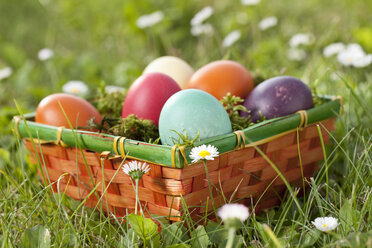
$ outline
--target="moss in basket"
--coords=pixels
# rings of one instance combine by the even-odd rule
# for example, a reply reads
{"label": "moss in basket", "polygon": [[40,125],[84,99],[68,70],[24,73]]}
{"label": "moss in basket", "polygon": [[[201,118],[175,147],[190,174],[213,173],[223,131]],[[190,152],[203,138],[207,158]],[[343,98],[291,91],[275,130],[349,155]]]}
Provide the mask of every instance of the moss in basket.
{"label": "moss in basket", "polygon": [[233,96],[229,93],[227,93],[227,95],[223,97],[220,101],[224,106],[229,116],[232,126],[233,131],[241,130],[250,126],[254,124],[255,123],[251,122],[250,117],[244,117],[240,116],[240,111],[246,112],[250,112],[241,104],[245,101],[239,97],[235,96]]}
{"label": "moss in basket", "polygon": [[123,103],[125,99],[127,92],[127,90],[110,92],[110,93],[106,92],[105,88],[106,84],[102,83],[99,90],[97,103],[97,107],[98,111],[103,115],[101,116],[114,117],[120,117],[121,115]]}
{"label": "moss in basket", "polygon": [[90,128],[99,130],[99,132],[103,132],[109,134],[126,137],[126,138],[151,143],[155,143],[155,144],[159,143],[160,138],[159,137],[158,127],[150,120],[142,119],[138,118],[136,115],[132,114],[124,118],[112,118],[105,116],[100,124],[96,124],[92,122],[89,123]]}

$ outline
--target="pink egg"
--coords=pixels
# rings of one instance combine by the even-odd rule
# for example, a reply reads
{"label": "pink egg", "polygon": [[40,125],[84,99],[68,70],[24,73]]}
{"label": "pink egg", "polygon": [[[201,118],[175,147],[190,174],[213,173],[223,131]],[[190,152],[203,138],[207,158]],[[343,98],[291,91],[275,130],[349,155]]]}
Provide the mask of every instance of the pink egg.
{"label": "pink egg", "polygon": [[122,116],[124,118],[130,114],[134,114],[143,119],[148,119],[153,121],[155,125],[158,125],[159,117],[163,106],[170,96],[181,90],[180,86],[170,77],[162,73],[155,72],[142,75],[138,78],[135,81],[130,87],[123,105]]}

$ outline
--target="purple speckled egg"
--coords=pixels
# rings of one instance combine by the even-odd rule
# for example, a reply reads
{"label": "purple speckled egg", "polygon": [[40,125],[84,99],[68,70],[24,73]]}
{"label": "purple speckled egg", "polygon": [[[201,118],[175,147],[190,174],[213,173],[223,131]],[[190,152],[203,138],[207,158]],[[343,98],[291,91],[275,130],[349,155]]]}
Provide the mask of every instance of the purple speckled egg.
{"label": "purple speckled egg", "polygon": [[[250,112],[252,121],[255,122],[261,118],[260,113],[267,119],[288,115],[296,112],[299,110],[305,110],[313,107],[313,103],[312,94],[308,86],[299,79],[289,76],[280,76],[268,79],[261,83],[256,87],[253,90],[246,98],[243,104]],[[241,115],[247,118],[247,113],[242,112]]]}

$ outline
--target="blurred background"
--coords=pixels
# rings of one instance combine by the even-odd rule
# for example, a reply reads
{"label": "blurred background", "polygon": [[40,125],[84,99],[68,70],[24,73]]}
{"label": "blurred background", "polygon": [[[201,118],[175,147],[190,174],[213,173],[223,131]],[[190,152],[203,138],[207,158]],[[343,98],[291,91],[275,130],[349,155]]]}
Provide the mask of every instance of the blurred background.
{"label": "blurred background", "polygon": [[[22,106],[32,110],[41,98],[52,92],[60,91],[63,84],[71,80],[80,80],[92,87],[98,86],[102,79],[108,84],[124,86],[129,86],[151,60],[161,55],[173,55],[178,56],[190,63],[195,69],[211,61],[224,58],[235,60],[245,65],[252,73],[267,77],[283,74],[295,75],[308,82],[318,80],[328,81],[332,71],[327,69],[334,67],[333,72],[346,70],[335,59],[322,56],[323,48],[333,42],[359,43],[367,53],[372,53],[372,3],[368,1],[337,0],[325,1],[318,0],[300,1],[293,0],[279,1],[274,0],[210,1],[165,1],[134,0],[88,1],[60,0],[0,0],[0,69],[10,68],[12,74],[0,81],[0,106],[14,106],[13,98],[23,103]],[[213,13],[200,24],[199,34],[192,34],[191,19],[206,6],[210,6]],[[291,37],[298,33],[311,35],[312,41],[300,47],[296,53],[292,51],[292,59],[289,51]],[[231,32],[236,30],[240,31],[240,37],[234,44],[223,48],[223,40]],[[49,47],[54,55],[38,58],[39,50]],[[370,75],[369,71],[357,69],[357,74],[367,74],[357,77],[358,81],[365,81]],[[259,22],[268,17],[275,17],[276,21],[268,22],[266,28]],[[146,18],[146,14],[149,20],[143,20],[146,27],[140,26],[139,18]],[[157,12],[153,17],[148,15]]]}
{"label": "blurred background", "polygon": [[[327,1],[315,0],[301,1],[291,0],[281,1],[271,0],[201,1],[110,0],[81,1],[67,0],[0,0],[0,132],[10,133],[9,122],[11,116],[19,112],[15,109],[14,98],[26,112],[34,111],[39,101],[48,94],[61,91],[63,85],[72,80],[82,81],[89,86],[89,94],[93,96],[101,82],[111,85],[127,87],[140,75],[147,64],[158,56],[173,55],[182,58],[196,69],[209,62],[220,59],[231,59],[242,63],[256,78],[258,82],[264,78],[285,74],[298,77],[311,85],[316,84],[317,92],[335,95],[344,95],[348,86],[370,97],[371,67],[367,60],[362,66],[354,66],[343,61],[332,50],[327,54],[325,49],[328,45],[341,42],[344,47],[352,43],[358,44],[367,57],[372,53],[372,1],[333,0]],[[343,82],[344,78],[348,83],[347,87]]]}

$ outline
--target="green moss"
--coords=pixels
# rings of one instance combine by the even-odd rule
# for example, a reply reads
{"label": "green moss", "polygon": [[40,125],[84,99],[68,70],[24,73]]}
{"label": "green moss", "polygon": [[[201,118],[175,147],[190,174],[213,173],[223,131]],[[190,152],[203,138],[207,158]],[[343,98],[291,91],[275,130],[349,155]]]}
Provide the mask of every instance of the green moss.
{"label": "green moss", "polygon": [[254,124],[250,119],[250,116],[246,117],[244,117],[240,116],[240,111],[246,112],[249,113],[249,111],[241,104],[245,101],[239,97],[235,96],[233,96],[229,93],[225,96],[224,96],[222,100],[220,100],[222,104],[223,104],[229,116],[232,126],[233,131],[241,130],[246,128]]}
{"label": "green moss", "polygon": [[97,103],[97,108],[100,113],[104,116],[111,117],[120,117],[121,115],[123,105],[127,92],[126,90],[122,91],[118,91],[110,93],[105,92],[105,86],[106,85],[102,84],[99,91]]}
{"label": "green moss", "polygon": [[92,122],[90,124],[91,129],[97,129],[101,132],[118,136],[122,136],[130,139],[152,143],[159,143],[160,138],[159,137],[158,127],[150,120],[142,119],[133,114],[129,114],[126,118],[116,118],[104,117],[101,123],[97,125]]}

